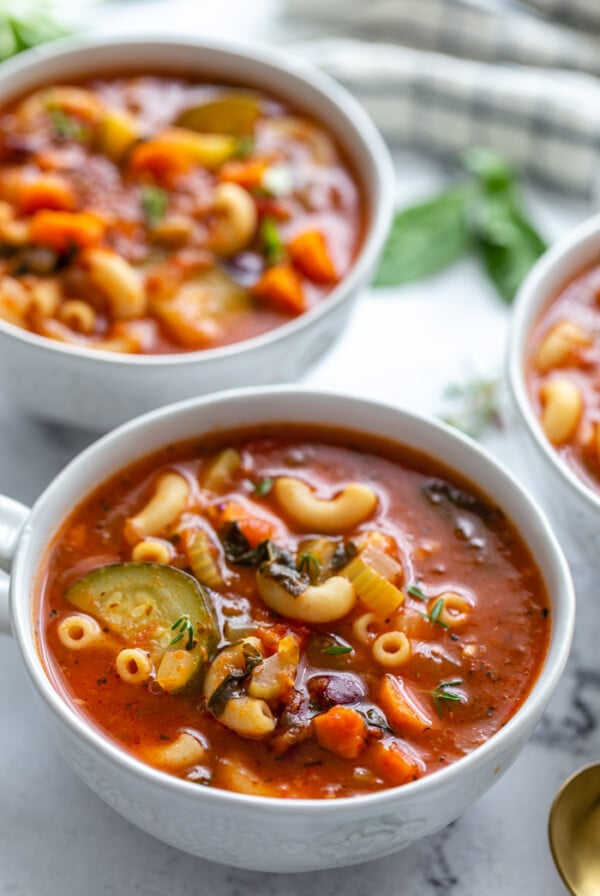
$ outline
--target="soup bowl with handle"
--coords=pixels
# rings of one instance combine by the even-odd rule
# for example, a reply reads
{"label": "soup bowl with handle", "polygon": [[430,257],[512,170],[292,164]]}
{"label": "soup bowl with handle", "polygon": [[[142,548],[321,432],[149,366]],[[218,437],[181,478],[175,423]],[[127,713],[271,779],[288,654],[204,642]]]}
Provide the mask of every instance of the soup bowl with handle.
{"label": "soup bowl with handle", "polygon": [[369,283],[388,232],[393,211],[394,177],[389,154],[376,128],[357,102],[340,85],[295,57],[274,50],[218,41],[69,39],[25,53],[3,64],[0,74],[0,107],[39,87],[117,73],[172,73],[255,89],[282,99],[293,109],[321,124],[336,142],[355,177],[362,198],[363,236],[358,252],[346,275],[321,301],[299,316],[261,335],[218,348],[159,355],[121,354],[71,345],[41,336],[0,319],[0,374],[6,394],[23,409],[46,418],[96,430],[107,429],[161,405],[219,389],[297,380],[333,343],[342,331],[358,293]]}
{"label": "soup bowl with handle", "polygon": [[588,268],[597,263],[600,256],[600,214],[581,224],[556,243],[535,265],[520,288],[513,313],[507,352],[507,376],[511,401],[518,423],[512,430],[523,446],[523,455],[528,462],[532,488],[568,543],[570,556],[591,559],[597,557],[597,532],[600,519],[600,487],[595,488],[582,479],[562,458],[546,436],[536,413],[527,380],[527,372],[533,353],[532,339],[534,330],[545,310],[566,286]]}
{"label": "soup bowl with handle", "polygon": [[[8,497],[0,498],[0,563],[9,574],[0,579],[0,618],[5,632],[12,628],[43,713],[67,761],[88,786],[127,820],[172,846],[204,858],[249,869],[268,871],[303,871],[348,865],[386,855],[438,830],[460,815],[501,776],[521,752],[557,685],[568,656],[574,622],[574,595],[568,567],[544,516],[513,477],[473,442],[445,426],[396,408],[361,399],[287,387],[236,390],[172,405],[143,416],[102,438],[71,462],[48,487],[31,510]],[[174,433],[181,441],[231,429],[283,423],[351,429],[354,434],[374,435],[439,459],[450,469],[467,472],[468,479],[513,521],[540,568],[550,602],[551,634],[548,652],[537,680],[516,714],[488,741],[449,766],[416,781],[373,794],[328,800],[258,797],[205,787],[160,772],[134,758],[80,715],[56,690],[44,669],[38,644],[37,593],[43,556],[74,506],[120,468],[173,442]]]}

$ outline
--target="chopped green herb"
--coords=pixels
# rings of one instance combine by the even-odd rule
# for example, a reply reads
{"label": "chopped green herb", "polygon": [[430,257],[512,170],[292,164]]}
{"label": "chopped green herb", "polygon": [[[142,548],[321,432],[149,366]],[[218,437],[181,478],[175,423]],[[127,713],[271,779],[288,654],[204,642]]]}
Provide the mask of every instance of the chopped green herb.
{"label": "chopped green herb", "polygon": [[353,648],[349,646],[339,645],[332,645],[322,650],[324,654],[333,656],[349,654],[353,651]]}
{"label": "chopped green herb", "polygon": [[280,263],[285,256],[285,247],[279,232],[276,221],[270,217],[265,217],[262,222],[261,229],[261,238],[263,246],[264,255],[268,264],[273,265]]}
{"label": "chopped green herb", "polygon": [[445,391],[444,398],[450,410],[441,417],[444,421],[475,439],[479,438],[491,427],[499,428],[503,425],[499,410],[499,395],[502,383],[497,379],[475,378],[461,384],[450,384]]}
{"label": "chopped green herb", "polygon": [[408,594],[422,601],[428,602],[429,598],[417,585],[411,585],[406,589]]}
{"label": "chopped green herb", "polygon": [[237,139],[236,150],[235,154],[237,158],[245,159],[252,155],[255,147],[255,139],[251,136],[244,136]]}
{"label": "chopped green herb", "polygon": [[168,195],[165,190],[155,186],[143,186],[141,193],[141,205],[146,222],[151,229],[157,227],[164,217],[166,212],[168,201]]}
{"label": "chopped green herb", "polygon": [[193,649],[195,640],[194,635],[194,629],[189,617],[190,616],[186,615],[179,617],[170,629],[176,633],[171,641],[169,646],[174,646],[180,642],[187,635],[187,642],[185,645],[185,649],[189,651]]}
{"label": "chopped green herb", "polygon": [[50,105],[48,111],[55,131],[58,137],[62,139],[68,139],[84,143],[90,138],[90,132],[88,128],[60,109]]}
{"label": "chopped green herb", "polygon": [[437,624],[446,629],[450,627],[439,618],[442,612],[444,605],[444,600],[441,596],[435,603],[432,608],[430,613],[424,615],[434,624]]}
{"label": "chopped green herb", "polygon": [[257,483],[252,483],[253,487],[253,492],[257,495],[262,497],[267,495],[271,490],[273,486],[274,482],[273,478],[269,477],[265,477]]}
{"label": "chopped green herb", "polygon": [[443,711],[442,710],[443,705],[441,701],[452,702],[462,702],[463,696],[452,689],[463,684],[461,679],[440,682],[431,693],[432,699],[439,717],[442,718]]}
{"label": "chopped green herb", "polygon": [[321,569],[321,564],[317,558],[310,551],[306,551],[299,554],[297,562],[297,566],[298,570],[301,574],[306,575],[310,578],[313,575],[318,575]]}

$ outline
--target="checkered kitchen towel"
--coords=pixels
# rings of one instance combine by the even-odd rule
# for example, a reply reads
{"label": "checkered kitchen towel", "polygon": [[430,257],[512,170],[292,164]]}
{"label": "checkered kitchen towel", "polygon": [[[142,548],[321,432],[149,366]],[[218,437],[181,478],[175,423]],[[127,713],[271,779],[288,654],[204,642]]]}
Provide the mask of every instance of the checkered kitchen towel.
{"label": "checkered kitchen towel", "polygon": [[600,0],[530,0],[527,6],[506,0],[325,0],[284,0],[285,18],[291,33],[302,39],[294,48],[343,83],[362,101],[388,140],[446,154],[474,144],[490,145],[504,152],[520,167],[558,187],[590,198],[600,191]]}

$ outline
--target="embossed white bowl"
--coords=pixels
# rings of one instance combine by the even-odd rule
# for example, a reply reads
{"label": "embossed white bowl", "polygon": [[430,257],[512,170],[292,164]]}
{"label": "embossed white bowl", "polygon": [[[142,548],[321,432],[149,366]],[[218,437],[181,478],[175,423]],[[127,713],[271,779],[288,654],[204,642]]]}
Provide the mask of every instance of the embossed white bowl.
{"label": "embossed white bowl", "polygon": [[512,402],[520,425],[513,430],[520,437],[531,472],[531,485],[540,502],[560,527],[561,540],[567,540],[569,557],[596,561],[598,552],[598,528],[600,521],[600,488],[594,491],[564,461],[545,436],[531,400],[526,380],[526,366],[531,344],[532,332],[544,310],[565,286],[592,265],[600,262],[600,215],[596,215],[575,228],[546,252],[533,268],[520,288],[513,312],[508,341],[507,364],[507,376]]}
{"label": "embossed white bowl", "polygon": [[[347,865],[383,856],[447,825],[488,789],[512,763],[525,744],[559,680],[568,656],[574,621],[574,595],[568,567],[544,516],[514,479],[473,442],[441,424],[392,407],[349,397],[281,387],[272,389],[238,390],[181,403],[156,411],[126,425],[98,441],[67,466],[41,496],[31,511],[9,498],[0,498],[0,566],[10,572],[10,598],[7,578],[0,578],[0,629],[8,630],[9,617],[30,677],[65,758],[92,789],[125,818],[160,839],[187,852],[219,862],[264,871],[302,871]],[[194,438],[209,432],[264,423],[287,422],[347,427],[353,431],[377,435],[412,447],[463,473],[514,521],[540,566],[551,601],[551,641],[544,667],[529,696],[514,717],[486,743],[448,767],[418,781],[375,794],[332,800],[288,800],[249,796],[203,787],[168,775],[142,764],[89,724],[56,691],[44,671],[37,647],[35,597],[40,564],[50,541],[75,504],[118,469],[176,439]]]}
{"label": "embossed white bowl", "polygon": [[394,178],[390,157],[376,128],[357,102],[337,83],[299,59],[273,50],[214,40],[190,41],[130,39],[118,42],[113,39],[69,40],[34,49],[2,64],[0,72],[0,105],[43,84],[58,83],[99,73],[172,71],[251,86],[282,97],[293,107],[323,123],[336,140],[353,169],[361,189],[365,214],[363,244],[347,276],[320,302],[305,314],[263,335],[221,348],[161,356],[126,355],[81,349],[41,337],[0,320],[0,379],[4,393],[25,409],[40,416],[97,430],[107,429],[161,405],[219,389],[297,380],[334,342],[343,329],[359,291],[369,283],[389,229],[393,210]]}

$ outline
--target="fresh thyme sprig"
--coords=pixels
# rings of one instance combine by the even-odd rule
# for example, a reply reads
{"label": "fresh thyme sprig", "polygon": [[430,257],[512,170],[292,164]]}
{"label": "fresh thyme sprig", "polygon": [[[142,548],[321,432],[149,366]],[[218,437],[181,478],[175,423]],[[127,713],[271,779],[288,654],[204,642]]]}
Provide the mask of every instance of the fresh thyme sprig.
{"label": "fresh thyme sprig", "polygon": [[430,692],[436,710],[439,717],[442,718],[443,714],[443,702],[462,702],[463,698],[461,694],[452,689],[463,684],[462,679],[449,681],[443,681],[438,684],[434,690]]}
{"label": "fresh thyme sprig", "polygon": [[194,628],[187,614],[178,618],[170,629],[176,633],[172,639],[169,646],[174,646],[180,642],[183,638],[187,636],[187,642],[184,646],[188,651],[193,649],[195,641]]}
{"label": "fresh thyme sprig", "polygon": [[434,604],[430,612],[424,615],[431,623],[440,625],[442,627],[447,630],[451,628],[439,618],[444,608],[444,598],[440,597]]}
{"label": "fresh thyme sprig", "polygon": [[497,378],[490,379],[479,377],[475,377],[465,382],[449,384],[444,393],[444,400],[447,410],[442,416],[443,420],[473,438],[478,440],[490,427],[501,428],[503,422],[499,411],[501,384]]}
{"label": "fresh thyme sprig", "polygon": [[252,483],[253,492],[258,496],[262,497],[267,495],[272,489],[274,482],[273,477],[265,477],[256,483]]}
{"label": "fresh thyme sprig", "polygon": [[311,578],[318,575],[321,569],[321,564],[317,558],[309,550],[298,554],[297,564],[297,568],[301,575],[305,575]]}
{"label": "fresh thyme sprig", "polygon": [[429,601],[429,597],[421,590],[419,586],[415,584],[411,584],[406,589],[408,594],[413,597],[417,599],[425,602]]}

